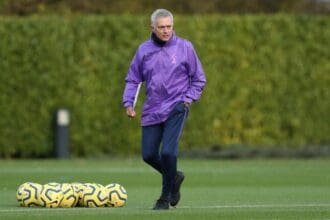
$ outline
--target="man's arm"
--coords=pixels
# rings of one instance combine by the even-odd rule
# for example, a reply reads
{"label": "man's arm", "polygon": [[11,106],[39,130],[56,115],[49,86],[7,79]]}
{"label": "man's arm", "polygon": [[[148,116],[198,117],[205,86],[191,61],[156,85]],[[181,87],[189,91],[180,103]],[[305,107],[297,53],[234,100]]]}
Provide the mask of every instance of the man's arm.
{"label": "man's arm", "polygon": [[188,44],[188,72],[190,79],[190,86],[188,90],[185,95],[184,102],[190,104],[194,101],[198,100],[200,97],[202,93],[204,87],[206,83],[206,78],[200,61],[198,57],[192,44],[190,44],[192,43]]}
{"label": "man's arm", "polygon": [[124,91],[123,96],[123,105],[126,109],[126,114],[130,117],[135,117],[136,115],[134,108],[136,103],[138,94],[141,86],[142,78],[140,68],[140,60],[138,52],[137,51],[130,65],[125,81],[126,82]]}

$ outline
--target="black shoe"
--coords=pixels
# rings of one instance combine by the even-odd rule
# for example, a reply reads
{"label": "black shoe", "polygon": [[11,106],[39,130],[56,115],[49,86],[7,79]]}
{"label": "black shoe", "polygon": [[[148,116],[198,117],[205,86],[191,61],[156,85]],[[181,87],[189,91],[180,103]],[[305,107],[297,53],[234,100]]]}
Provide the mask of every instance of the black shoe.
{"label": "black shoe", "polygon": [[170,205],[172,206],[176,206],[180,200],[181,197],[180,190],[181,185],[185,177],[183,172],[179,171],[178,171],[176,175],[174,185],[172,190],[171,195]]}
{"label": "black shoe", "polygon": [[157,200],[155,206],[154,204],[153,210],[165,210],[169,209],[169,201],[165,199],[161,198]]}

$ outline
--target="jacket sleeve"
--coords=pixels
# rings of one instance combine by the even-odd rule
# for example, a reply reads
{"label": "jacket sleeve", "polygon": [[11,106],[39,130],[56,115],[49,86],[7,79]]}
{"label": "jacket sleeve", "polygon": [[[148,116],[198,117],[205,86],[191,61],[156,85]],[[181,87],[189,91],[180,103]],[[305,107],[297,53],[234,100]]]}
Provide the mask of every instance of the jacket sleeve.
{"label": "jacket sleeve", "polygon": [[202,93],[204,87],[206,83],[206,78],[200,61],[192,44],[189,41],[187,50],[188,56],[188,72],[190,80],[190,85],[188,90],[185,95],[184,101],[190,103],[199,99]]}
{"label": "jacket sleeve", "polygon": [[142,60],[139,51],[139,49],[134,56],[132,60],[127,74],[125,80],[125,87],[123,95],[123,100],[122,102],[124,107],[126,108],[130,106],[133,106],[135,95],[137,91],[138,85],[142,81],[141,62]]}

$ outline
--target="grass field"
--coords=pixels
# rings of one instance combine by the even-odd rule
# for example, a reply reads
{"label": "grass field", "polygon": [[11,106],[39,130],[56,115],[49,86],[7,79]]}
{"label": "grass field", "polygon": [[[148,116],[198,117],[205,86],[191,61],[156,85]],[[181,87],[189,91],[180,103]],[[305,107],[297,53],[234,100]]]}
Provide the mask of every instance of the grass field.
{"label": "grass field", "polygon": [[[191,220],[212,219],[330,219],[330,160],[326,159],[300,160],[237,160],[233,161],[211,160],[180,160],[179,167],[187,174],[182,190],[182,199],[177,208],[166,211],[154,211],[150,210],[160,191],[160,176],[139,159],[107,159],[103,160],[67,160],[63,161],[49,160],[26,160],[22,161],[10,160],[0,160],[0,219],[6,220],[11,219],[59,219],[63,220],[74,219],[93,219],[97,220],[106,219],[161,219],[174,220],[187,219]],[[77,208],[63,209],[29,208],[19,207],[15,197],[17,187],[22,183],[28,181],[37,182],[43,184],[49,182],[97,182],[105,185],[114,182],[122,184],[128,192],[128,201],[126,206],[122,208]]]}

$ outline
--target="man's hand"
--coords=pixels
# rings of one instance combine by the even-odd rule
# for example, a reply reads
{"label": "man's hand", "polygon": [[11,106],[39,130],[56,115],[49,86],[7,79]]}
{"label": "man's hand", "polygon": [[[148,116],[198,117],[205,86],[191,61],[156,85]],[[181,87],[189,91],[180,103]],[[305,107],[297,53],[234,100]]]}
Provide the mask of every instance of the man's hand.
{"label": "man's hand", "polygon": [[134,111],[133,107],[127,107],[126,110],[126,115],[127,113],[128,117],[133,118],[136,116],[136,112]]}

